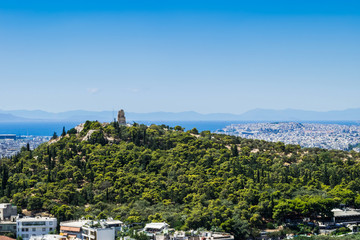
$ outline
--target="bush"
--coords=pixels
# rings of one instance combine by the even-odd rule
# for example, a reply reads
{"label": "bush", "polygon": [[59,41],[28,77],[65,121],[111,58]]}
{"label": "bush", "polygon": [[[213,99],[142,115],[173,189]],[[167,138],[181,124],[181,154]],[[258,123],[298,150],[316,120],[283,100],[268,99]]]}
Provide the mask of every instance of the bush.
{"label": "bush", "polygon": [[69,130],[68,129],[67,134],[71,135],[72,134],[77,134],[77,130],[74,128],[73,128]]}
{"label": "bush", "polygon": [[30,211],[34,210],[38,210],[42,209],[43,204],[43,200],[39,197],[35,196],[33,196],[29,198],[27,206],[27,210],[31,210]]}
{"label": "bush", "polygon": [[269,229],[275,229],[275,227],[273,223],[269,222],[266,224],[266,227]]}
{"label": "bush", "polygon": [[349,232],[350,232],[352,231],[348,228],[346,227],[342,227],[331,233],[333,235],[341,235],[345,234]]}

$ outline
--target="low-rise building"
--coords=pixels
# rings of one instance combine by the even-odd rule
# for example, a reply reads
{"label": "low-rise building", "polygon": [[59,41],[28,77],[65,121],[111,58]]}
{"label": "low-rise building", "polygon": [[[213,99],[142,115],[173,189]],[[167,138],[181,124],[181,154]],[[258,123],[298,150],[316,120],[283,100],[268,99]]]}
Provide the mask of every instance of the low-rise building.
{"label": "low-rise building", "polygon": [[72,221],[60,222],[60,234],[67,237],[69,239],[82,239],[82,228],[85,224],[89,222],[91,220],[74,220],[76,221]]}
{"label": "low-rise building", "polygon": [[218,233],[214,232],[216,233],[209,232],[211,233],[207,233],[207,234],[202,236],[201,238],[202,240],[206,239],[213,240],[234,240],[234,236],[228,233]]}
{"label": "low-rise building", "polygon": [[57,225],[57,218],[43,217],[36,216],[38,217],[31,217],[17,218],[16,222],[17,224],[17,237],[21,236],[23,240],[28,240],[33,236],[39,236],[47,234],[50,232],[55,230]]}
{"label": "low-rise building", "polygon": [[360,210],[358,209],[344,208],[346,209],[334,209],[332,210],[333,216],[333,222],[335,223],[339,223],[356,224],[360,223]]}
{"label": "low-rise building", "polygon": [[3,234],[12,233],[16,235],[17,231],[17,228],[16,221],[0,221],[0,234],[3,235]]}
{"label": "low-rise building", "polygon": [[169,226],[167,223],[163,222],[152,222],[154,223],[150,223],[146,224],[143,230],[151,239],[156,240],[167,240],[168,238],[168,231],[167,231]]}
{"label": "low-rise building", "polygon": [[168,234],[163,236],[161,235],[155,235],[155,240],[163,239],[167,239],[165,238],[166,236],[171,240],[234,240],[234,236],[228,233],[220,232],[216,232],[204,231],[200,232],[191,230],[191,231],[187,232],[190,234],[186,234],[186,232],[182,231],[177,231],[172,234]]}
{"label": "low-rise building", "polygon": [[119,220],[114,220],[110,218],[110,219],[105,220],[105,219],[99,221],[87,220],[78,220],[62,222],[60,224],[60,234],[64,236],[67,236],[68,239],[83,239],[83,227],[86,225],[97,223],[101,223],[99,224],[102,225],[106,226],[106,228],[113,228],[115,233],[115,236],[119,236],[119,232],[122,231],[122,227],[123,223]]}
{"label": "low-rise building", "polygon": [[16,206],[9,203],[2,203],[4,204],[0,204],[0,234],[3,235],[9,233],[17,234],[16,233],[16,222],[17,212],[17,208]]}
{"label": "low-rise building", "polygon": [[149,233],[159,233],[163,232],[163,231],[168,229],[169,225],[167,223],[163,222],[152,222],[154,223],[149,223],[145,225],[144,230],[144,232]]}
{"label": "low-rise building", "polygon": [[87,240],[114,240],[115,238],[115,228],[113,227],[109,227],[105,222],[97,221],[90,221],[83,226],[82,230],[82,239]]}
{"label": "low-rise building", "polygon": [[17,206],[13,205],[9,203],[2,203],[4,204],[0,204],[0,219],[1,221],[6,220],[11,220],[16,218],[17,214]]}
{"label": "low-rise building", "polygon": [[104,221],[105,225],[106,223],[108,227],[113,228],[114,228],[115,232],[115,236],[118,237],[120,232],[122,231],[123,222],[119,220],[108,219],[106,220],[102,220],[100,221]]}

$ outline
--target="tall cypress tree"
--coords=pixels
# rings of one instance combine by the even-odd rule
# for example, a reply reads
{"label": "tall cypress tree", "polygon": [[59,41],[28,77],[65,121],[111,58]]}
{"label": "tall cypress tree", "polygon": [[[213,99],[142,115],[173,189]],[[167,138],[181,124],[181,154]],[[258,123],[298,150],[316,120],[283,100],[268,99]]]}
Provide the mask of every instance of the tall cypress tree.
{"label": "tall cypress tree", "polygon": [[8,179],[8,169],[6,165],[4,163],[2,166],[2,181],[1,190],[1,194],[4,195],[4,191],[6,187]]}
{"label": "tall cypress tree", "polygon": [[65,127],[64,125],[63,130],[61,135],[63,138],[66,134]]}
{"label": "tall cypress tree", "polygon": [[238,150],[237,145],[232,145],[231,148],[231,152],[233,157],[235,157],[239,156],[239,154]]}

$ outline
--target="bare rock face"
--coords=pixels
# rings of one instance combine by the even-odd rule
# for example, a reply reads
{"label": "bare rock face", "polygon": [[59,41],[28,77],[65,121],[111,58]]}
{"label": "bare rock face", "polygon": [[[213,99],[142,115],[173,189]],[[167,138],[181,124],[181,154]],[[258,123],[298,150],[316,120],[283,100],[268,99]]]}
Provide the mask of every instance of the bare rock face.
{"label": "bare rock face", "polygon": [[95,132],[100,130],[89,130],[88,132],[82,140],[83,141],[88,141],[91,137],[91,135]]}
{"label": "bare rock face", "polygon": [[79,125],[75,127],[75,130],[78,132],[76,133],[80,133],[83,129],[84,127],[84,123],[83,123],[79,124]]}
{"label": "bare rock face", "polygon": [[123,109],[121,109],[118,113],[118,118],[117,118],[119,125],[126,125],[126,121],[125,114]]}

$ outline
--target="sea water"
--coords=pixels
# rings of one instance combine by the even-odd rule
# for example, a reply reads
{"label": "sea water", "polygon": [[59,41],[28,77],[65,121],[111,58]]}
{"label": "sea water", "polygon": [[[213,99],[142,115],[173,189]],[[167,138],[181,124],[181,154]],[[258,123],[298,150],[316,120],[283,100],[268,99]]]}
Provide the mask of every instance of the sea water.
{"label": "sea water", "polygon": [[[52,136],[55,131],[59,136],[62,132],[64,126],[66,131],[76,126],[82,122],[14,122],[12,123],[0,123],[0,134],[15,134],[19,136],[22,135],[45,136]],[[229,125],[233,124],[256,123],[253,121],[135,121],[135,122],[139,124],[143,124],[148,125],[155,124],[159,125],[163,124],[172,127],[174,127],[178,125],[188,130],[195,128],[199,131],[209,131],[214,132],[223,128]],[[328,122],[320,121],[313,121],[312,123],[330,124],[351,125],[360,125],[360,122],[342,121],[326,121]],[[133,123],[134,121],[130,121],[128,123]],[[309,120],[305,122],[310,123]]]}

